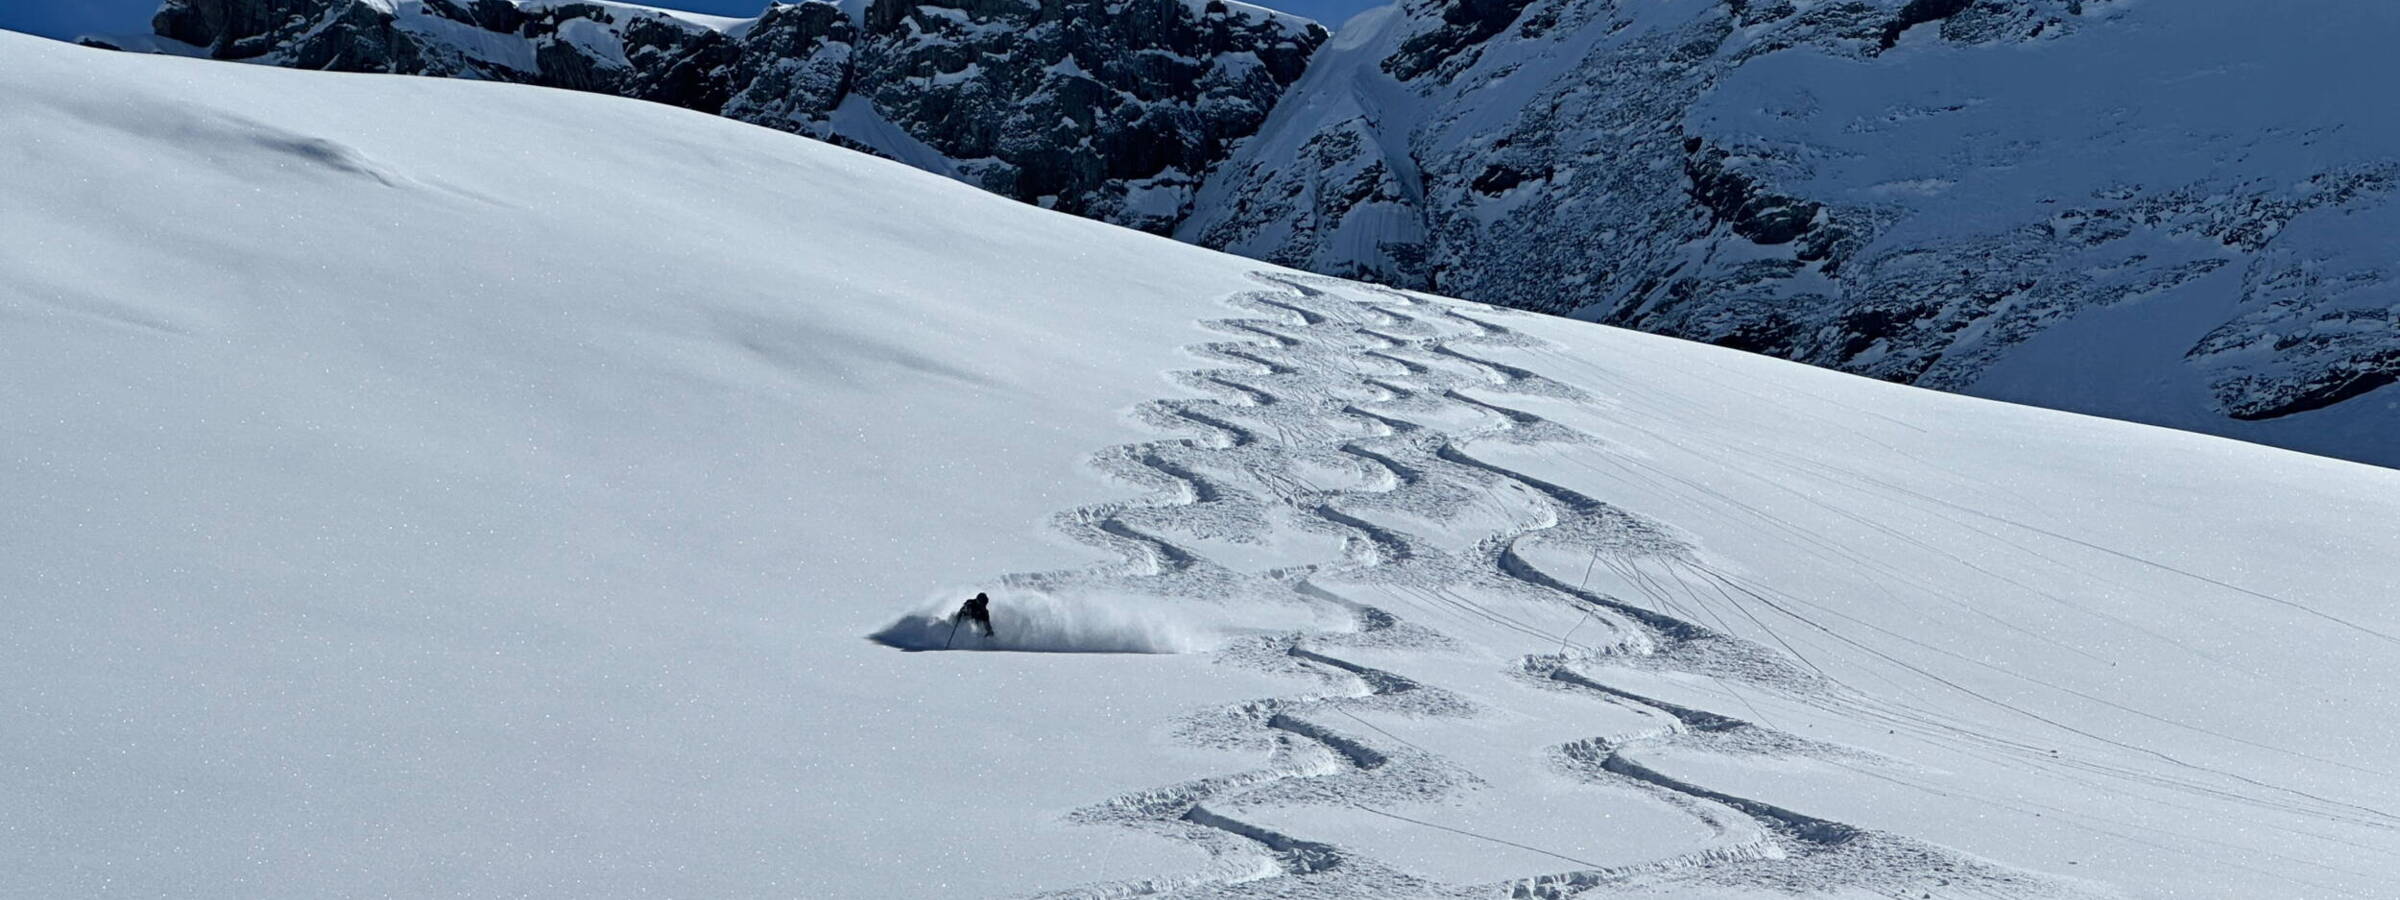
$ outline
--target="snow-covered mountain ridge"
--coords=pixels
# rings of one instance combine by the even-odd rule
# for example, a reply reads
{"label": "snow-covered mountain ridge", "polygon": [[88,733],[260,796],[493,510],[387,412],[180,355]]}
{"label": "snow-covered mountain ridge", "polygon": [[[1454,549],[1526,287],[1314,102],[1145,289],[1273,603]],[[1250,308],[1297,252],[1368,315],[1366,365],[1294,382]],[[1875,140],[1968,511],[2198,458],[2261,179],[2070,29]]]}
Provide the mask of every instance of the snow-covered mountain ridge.
{"label": "snow-covered mountain ridge", "polygon": [[1226,0],[1046,0],[1042,3],[857,0],[771,3],[754,19],[725,19],[616,3],[561,0],[165,0],[154,22],[157,39],[111,39],[126,46],[309,69],[412,74],[540,84],[667,103],[861,148],[1028,202],[1145,230],[1165,231],[1182,219],[1203,174],[1226,155],[1229,143],[1251,134],[1326,32],[1310,21]]}
{"label": "snow-covered mountain ridge", "polygon": [[[1694,343],[1303,274],[1034,208],[826,144],[652,103],[450,80],[357,78],[92,51],[0,33],[0,423],[6,422],[0,650],[0,896],[1613,897],[2383,897],[2399,873],[2400,472],[2207,437],[1913,389]],[[933,631],[976,590],[993,594],[997,636]]]}

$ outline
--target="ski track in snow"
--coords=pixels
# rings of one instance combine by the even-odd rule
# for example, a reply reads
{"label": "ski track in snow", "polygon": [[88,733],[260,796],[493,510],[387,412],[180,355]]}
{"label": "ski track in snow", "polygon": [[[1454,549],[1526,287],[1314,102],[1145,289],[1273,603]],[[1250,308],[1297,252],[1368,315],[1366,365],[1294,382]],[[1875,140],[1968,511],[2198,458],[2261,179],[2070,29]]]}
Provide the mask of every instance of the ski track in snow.
{"label": "ski track in snow", "polygon": [[[1227,299],[1251,315],[1206,323],[1233,338],[1190,349],[1225,366],[1181,373],[1178,380],[1208,397],[1154,400],[1137,413],[1147,423],[1196,435],[1113,447],[1095,459],[1105,471],[1155,490],[1153,498],[1072,509],[1056,521],[1069,537],[1120,554],[1122,564],[1006,577],[1007,589],[1049,593],[1133,593],[1203,602],[1238,596],[1341,606],[1356,619],[1354,631],[1250,636],[1216,652],[1227,662],[1317,679],[1322,692],[1265,698],[1189,716],[1180,733],[1197,744],[1265,750],[1265,766],[1111,798],[1072,813],[1074,821],[1134,829],[1194,844],[1213,860],[1199,869],[1042,894],[1044,899],[1138,897],[1569,897],[1599,888],[1860,892],[1894,896],[1919,887],[1986,896],[2073,897],[2085,889],[1907,838],[1823,819],[1687,781],[1642,762],[1645,751],[1673,748],[1882,764],[1865,751],[1821,745],[1732,715],[1678,705],[1610,685],[1595,665],[1691,673],[1719,684],[1852,708],[1874,705],[1783,655],[1692,621],[1589,590],[1539,569],[1520,552],[1528,540],[1575,551],[1639,584],[1662,571],[1733,584],[1665,529],[1602,501],[1478,459],[1466,446],[1481,440],[1610,451],[1600,439],[1469,393],[1587,399],[1570,386],[1474,355],[1473,347],[1533,342],[1485,319],[1509,314],[1310,275],[1256,274],[1270,288]],[[1341,596],[1346,585],[1411,595],[1482,626],[1558,643],[1559,651],[1521,656],[1507,677],[1635,712],[1655,725],[1545,748],[1561,776],[1643,794],[1697,819],[1714,837],[1710,845],[1681,855],[1614,867],[1388,810],[1387,805],[1457,796],[1481,783],[1475,774],[1359,717],[1367,712],[1416,717],[1476,717],[1479,705],[1464,694],[1343,659],[1344,648],[1440,648],[1453,642],[1438,630]],[[1438,884],[1361,853],[1246,821],[1245,809],[1326,805],[1553,857],[1559,866],[1497,883]],[[1340,539],[1340,557],[1247,574],[1211,560],[1204,542],[1251,540],[1282,525]],[[1480,596],[1551,604],[1589,616],[1566,636],[1475,600]],[[1415,533],[1391,522],[1451,523],[1463,519],[1500,522],[1467,540]],[[1327,471],[1351,472],[1353,487],[1320,486]],[[1652,604],[1673,608],[1662,586]]]}

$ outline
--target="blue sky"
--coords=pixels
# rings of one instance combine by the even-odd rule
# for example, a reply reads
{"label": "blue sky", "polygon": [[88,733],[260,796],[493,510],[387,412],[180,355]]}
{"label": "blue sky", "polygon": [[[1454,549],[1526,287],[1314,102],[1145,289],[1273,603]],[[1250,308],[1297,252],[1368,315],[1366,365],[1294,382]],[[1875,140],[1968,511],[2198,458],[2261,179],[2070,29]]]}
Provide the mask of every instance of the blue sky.
{"label": "blue sky", "polygon": [[[89,33],[124,32],[146,32],[148,19],[158,6],[158,0],[0,0],[0,28],[63,38]],[[1264,5],[1316,19],[1332,28],[1363,9],[1385,4],[1389,0],[1266,0]],[[766,5],[766,0],[648,0],[648,4],[726,15],[746,16],[755,14]]]}
{"label": "blue sky", "polygon": [[100,32],[148,32],[148,18],[159,6],[158,0],[0,0],[0,28],[62,38],[71,38],[80,34]]}

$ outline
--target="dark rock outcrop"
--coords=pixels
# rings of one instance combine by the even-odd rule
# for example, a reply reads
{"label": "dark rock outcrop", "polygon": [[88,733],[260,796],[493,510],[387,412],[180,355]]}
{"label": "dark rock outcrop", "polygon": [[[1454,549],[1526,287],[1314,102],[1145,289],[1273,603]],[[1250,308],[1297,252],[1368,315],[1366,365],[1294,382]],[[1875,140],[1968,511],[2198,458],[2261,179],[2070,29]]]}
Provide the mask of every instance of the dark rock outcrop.
{"label": "dark rock outcrop", "polygon": [[[2004,362],[2019,360],[1995,394],[2090,412],[2275,439],[2238,423],[2330,408],[2400,380],[2400,274],[2360,236],[2400,218],[2400,136],[2338,116],[2358,104],[2293,105],[2257,90],[2251,70],[2335,90],[2367,80],[2364,50],[2334,51],[2355,28],[2219,2],[2209,10],[2091,0],[1721,0],[1717,3],[1630,4],[1585,0],[1411,0],[1321,54],[1260,135],[1217,170],[1180,238],[1288,265],[1691,338],[1922,386],[1981,393]],[[2080,333],[2059,346],[2029,350],[2054,333]]]}
{"label": "dark rock outcrop", "polygon": [[1311,22],[1221,0],[874,0],[856,17],[830,2],[775,3],[755,19],[725,27],[707,20],[604,2],[436,0],[381,4],[350,0],[167,0],[153,22],[158,34],[222,58],[296,67],[499,80],[605,93],[670,104],[841,142],[947,174],[1021,200],[1152,231],[1166,231],[1184,216],[1201,178],[1260,123],[1327,34]]}

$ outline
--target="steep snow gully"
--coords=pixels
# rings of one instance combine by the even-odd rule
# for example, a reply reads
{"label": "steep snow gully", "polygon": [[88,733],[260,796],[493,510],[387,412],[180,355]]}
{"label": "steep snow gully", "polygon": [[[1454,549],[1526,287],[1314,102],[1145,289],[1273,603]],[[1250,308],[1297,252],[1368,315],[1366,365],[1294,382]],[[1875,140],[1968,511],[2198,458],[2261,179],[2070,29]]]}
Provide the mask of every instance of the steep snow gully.
{"label": "steep snow gully", "polygon": [[[1227,300],[1250,315],[1207,323],[1234,339],[1191,348],[1224,366],[1180,373],[1179,381],[1206,396],[1151,401],[1137,412],[1144,421],[1197,435],[1112,447],[1095,460],[1105,471],[1153,489],[1150,499],[1077,508],[1056,519],[1063,533],[1123,557],[1119,564],[1005,577],[998,638],[964,632],[956,649],[1165,652],[1211,649],[1225,662],[1314,679],[1322,689],[1190,714],[1177,734],[1200,745],[1264,750],[1264,767],[1116,796],[1072,813],[1074,821],[1134,829],[1199,846],[1214,862],[1197,870],[1057,891],[1043,897],[1222,896],[1572,896],[1594,888],[1733,891],[1748,889],[2030,897],[2106,895],[2095,887],[2007,867],[1908,837],[1847,824],[1717,789],[1645,759],[1680,750],[1768,761],[1806,759],[1868,772],[1905,766],[1868,751],[1803,739],[1765,724],[1747,698],[1766,693],[1919,731],[1957,730],[1992,753],[2047,757],[2048,751],[1968,734],[1936,713],[1877,702],[1828,679],[1799,657],[1731,636],[1674,600],[1675,591],[1710,591],[1771,606],[1771,590],[1712,567],[1668,529],[1610,504],[1477,457],[1471,442],[1614,453],[1605,441],[1479,394],[1592,403],[1577,388],[1475,355],[1475,347],[1538,342],[1491,321],[1514,313],[1344,281],[1262,271],[1266,287]],[[1506,644],[1547,649],[1473,661],[1461,679],[1488,678],[1588,706],[1580,720],[1609,728],[1545,746],[1500,750],[1546,757],[1548,770],[1614,794],[1646,814],[1682,817],[1673,841],[1600,860],[1581,849],[1539,846],[1433,819],[1445,800],[1495,788],[1453,753],[1402,736],[1392,722],[1490,717],[1472,688],[1457,690],[1355,661],[1382,652],[1410,656]],[[1309,632],[1197,634],[1108,610],[1109,597],[1213,607],[1276,602],[1339,610],[1346,626]],[[1325,813],[1439,838],[1510,861],[1506,875],[1469,864],[1460,880],[1428,878],[1413,858],[1407,864],[1279,823],[1327,821]],[[1677,704],[1615,684],[1610,671],[1697,678],[1750,717]],[[951,630],[937,609],[905,618],[872,637],[900,649],[941,649]],[[1594,570],[1637,588],[1639,602],[1590,588]],[[1357,597],[1397,598],[1423,623]],[[1331,558],[1293,559],[1311,545],[1332,549]],[[1283,529],[1325,540],[1267,541]],[[2271,798],[2334,806],[2260,786]],[[1431,803],[1436,813],[1394,811]]]}

